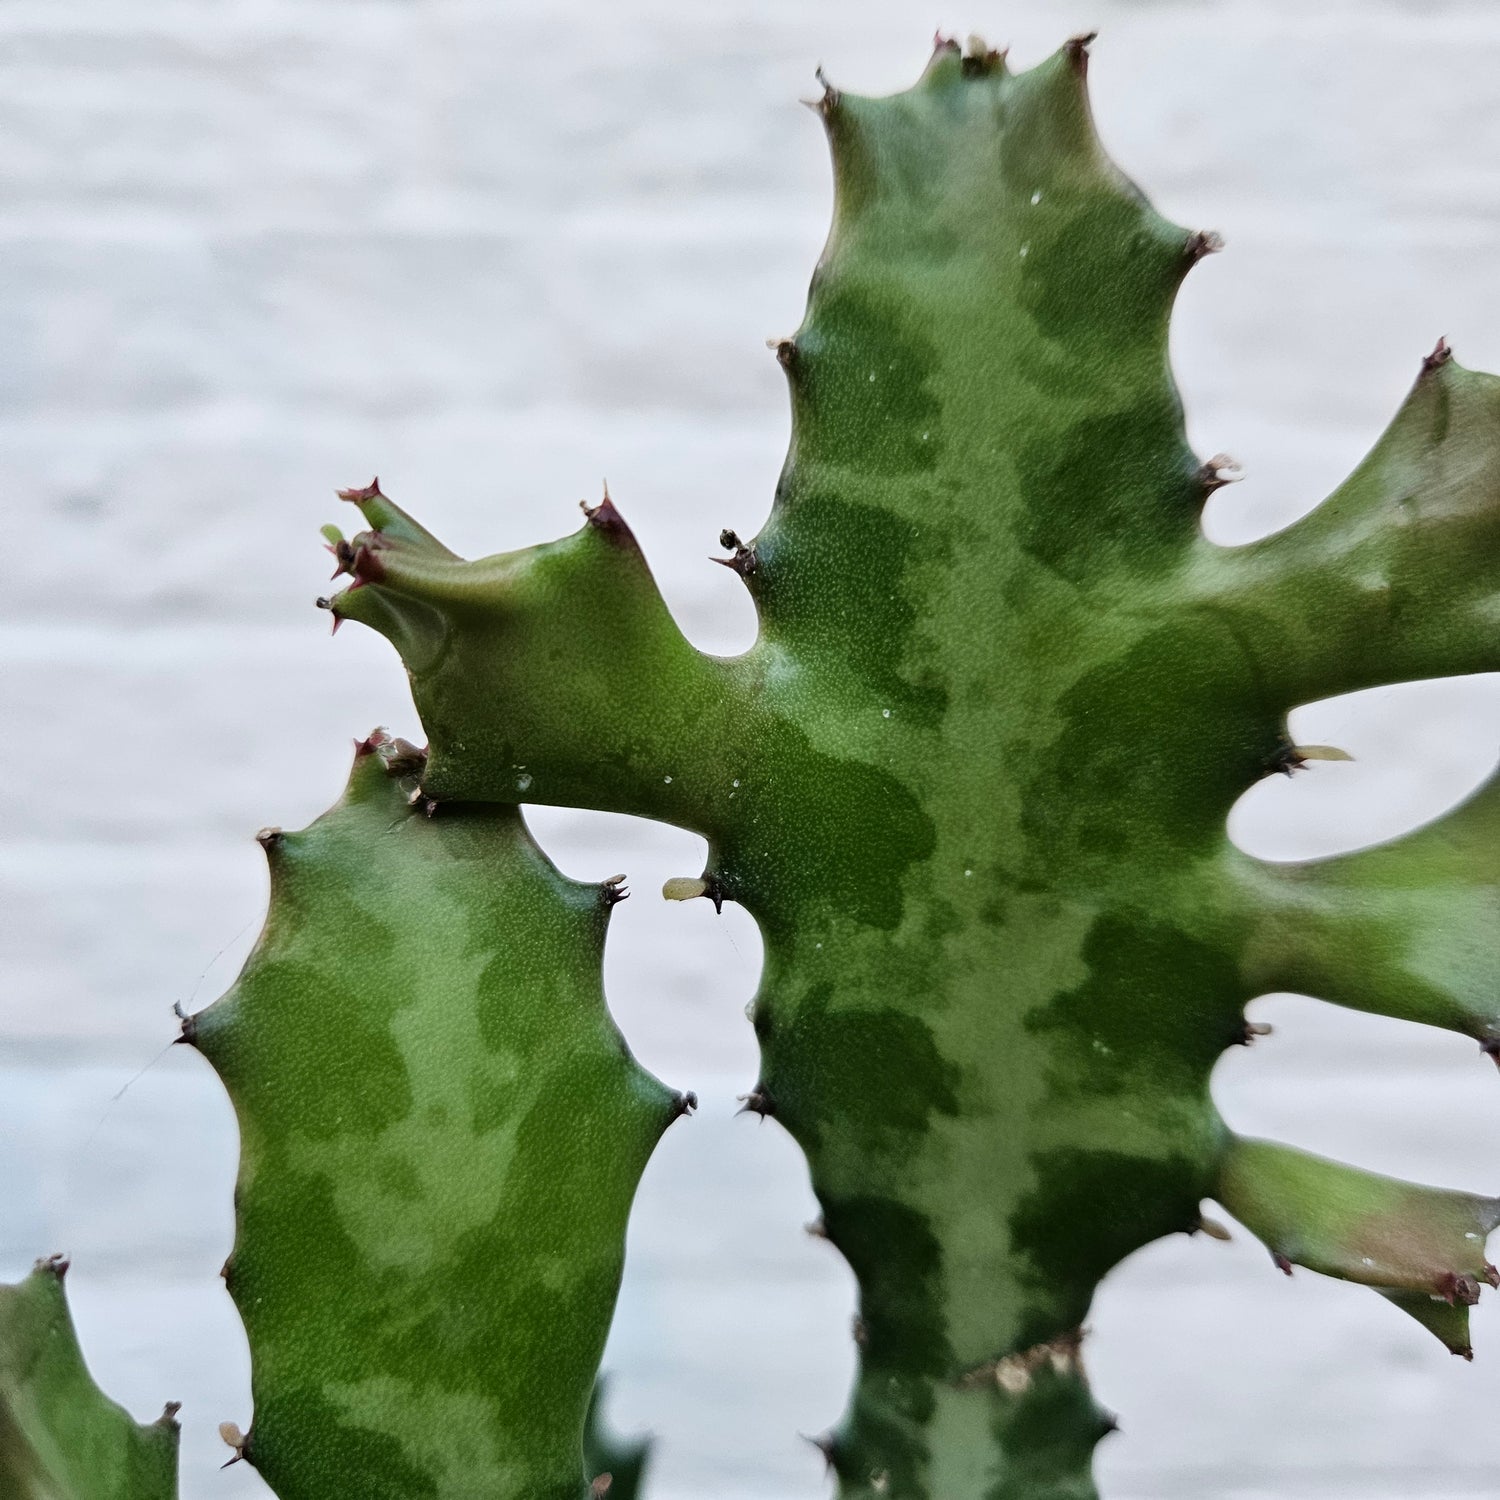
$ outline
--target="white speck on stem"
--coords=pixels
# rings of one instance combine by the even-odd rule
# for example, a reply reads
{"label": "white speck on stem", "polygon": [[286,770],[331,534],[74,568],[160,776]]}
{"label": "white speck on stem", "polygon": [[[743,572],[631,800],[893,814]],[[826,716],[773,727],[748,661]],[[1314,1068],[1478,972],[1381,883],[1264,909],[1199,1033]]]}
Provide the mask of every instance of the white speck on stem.
{"label": "white speck on stem", "polygon": [[1020,258],[1025,258],[1029,252],[1029,242],[1027,243],[1023,243],[1019,252]]}
{"label": "white speck on stem", "polygon": [[670,784],[674,778],[671,775],[665,775],[663,779],[665,784]]}
{"label": "white speck on stem", "polygon": [[1030,197],[1030,202],[1032,206],[1038,205],[1042,199],[1042,194],[1040,190],[1035,190]]}
{"label": "white speck on stem", "polygon": [[882,717],[886,719],[891,718],[892,711],[888,708],[882,709]]}
{"label": "white speck on stem", "polygon": [[966,878],[972,877],[974,872],[972,868],[966,868],[963,873]]}
{"label": "white speck on stem", "polygon": [[516,786],[519,791],[524,792],[528,790],[532,784],[533,778],[529,773],[524,773],[516,778]]}

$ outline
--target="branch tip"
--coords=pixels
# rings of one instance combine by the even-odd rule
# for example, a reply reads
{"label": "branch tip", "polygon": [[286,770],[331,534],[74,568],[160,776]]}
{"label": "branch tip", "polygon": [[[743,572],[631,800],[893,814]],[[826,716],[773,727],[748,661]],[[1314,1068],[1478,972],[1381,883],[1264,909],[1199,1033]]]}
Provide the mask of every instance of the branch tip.
{"label": "branch tip", "polygon": [[336,491],[337,498],[357,505],[378,499],[387,499],[380,490],[378,475],[372,479],[368,486],[357,488],[344,488]]}

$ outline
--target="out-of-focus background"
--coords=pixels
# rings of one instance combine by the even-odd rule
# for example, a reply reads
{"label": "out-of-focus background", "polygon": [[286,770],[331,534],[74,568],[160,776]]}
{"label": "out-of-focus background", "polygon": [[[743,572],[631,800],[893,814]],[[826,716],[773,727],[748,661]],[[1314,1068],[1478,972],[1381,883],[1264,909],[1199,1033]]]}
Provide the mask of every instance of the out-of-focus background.
{"label": "out-of-focus background", "polygon": [[[819,125],[796,105],[818,64],[854,92],[904,88],[924,64],[934,26],[981,33],[1029,65],[1076,31],[1099,27],[1091,81],[1105,143],[1170,216],[1228,238],[1183,292],[1173,346],[1196,445],[1242,458],[1251,477],[1215,498],[1210,530],[1229,541],[1284,524],[1327,492],[1370,445],[1441,333],[1467,364],[1500,369],[1500,11],[1486,0],[1091,0],[931,7],[893,0],[497,4],[439,0],[9,0],[0,10],[0,484],[5,510],[0,641],[9,746],[0,873],[0,1276],[67,1250],[76,1315],[96,1375],[142,1417],[184,1399],[184,1500],[265,1496],[248,1466],[221,1472],[217,1422],[250,1420],[245,1341],[216,1273],[229,1247],[236,1128],[216,1082],[198,1056],[170,1047],[173,1001],[200,1007],[226,986],[257,930],[266,883],[254,829],[305,823],[339,792],[353,736],[379,723],[418,733],[395,656],[355,626],[333,641],[311,602],[327,578],[316,526],[343,517],[332,490],[372,476],[462,552],[496,551],[568,532],[606,475],[689,635],[718,652],[748,644],[754,620],[737,578],[705,562],[722,525],[752,533],[765,515],[788,432],[782,377],[762,340],[795,327],[830,205]],[[639,1056],[703,1107],[670,1132],[644,1180],[611,1356],[617,1424],[660,1434],[654,1500],[797,1500],[826,1493],[820,1456],[798,1437],[836,1418],[851,1371],[851,1282],[835,1253],[800,1229],[814,1211],[799,1154],[779,1128],[732,1114],[756,1067],[742,1008],[756,984],[760,941],[744,912],[657,901],[660,880],[701,868],[697,839],[627,819],[541,811],[532,826],[568,873],[591,879],[628,869],[638,897],[616,911],[607,959],[610,1001]],[[1151,1246],[1110,1276],[1091,1319],[1090,1369],[1125,1430],[1100,1448],[1099,1473],[1112,1500],[1457,1500],[1494,1494],[1500,1465],[1500,1297],[1476,1311],[1477,1363],[1465,1366],[1376,1296],[1303,1273],[1287,1282],[1246,1235]],[[1277,1034],[1221,1064],[1215,1092],[1230,1123],[1373,1167],[1469,1188],[1500,1188],[1500,1081],[1470,1043],[1285,996],[1255,1005]],[[1296,730],[1357,756],[1251,792],[1232,821],[1247,849],[1286,858],[1393,835],[1437,813],[1486,775],[1500,745],[1500,683],[1478,679],[1371,693],[1302,710]]]}

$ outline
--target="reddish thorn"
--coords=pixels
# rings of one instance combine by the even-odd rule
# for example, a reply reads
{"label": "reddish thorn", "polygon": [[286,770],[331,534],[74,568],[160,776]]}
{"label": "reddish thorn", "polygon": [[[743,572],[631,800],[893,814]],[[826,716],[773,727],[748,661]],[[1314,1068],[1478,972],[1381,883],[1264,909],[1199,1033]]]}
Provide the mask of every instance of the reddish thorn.
{"label": "reddish thorn", "polygon": [[377,554],[379,550],[384,550],[384,538],[377,532],[368,534],[352,552],[349,570],[358,584],[381,582],[385,576],[385,569]]}
{"label": "reddish thorn", "polygon": [[1473,1306],[1478,1303],[1480,1296],[1480,1288],[1477,1280],[1472,1276],[1450,1272],[1445,1274],[1438,1282],[1439,1293],[1451,1305]]}
{"label": "reddish thorn", "polygon": [[599,505],[591,506],[586,502],[581,501],[580,506],[589,525],[620,541],[633,541],[632,533],[606,490]]}
{"label": "reddish thorn", "polygon": [[1064,52],[1069,61],[1082,73],[1086,73],[1089,55],[1089,47],[1097,38],[1098,32],[1093,31],[1072,36],[1064,45]]}
{"label": "reddish thorn", "polygon": [[1271,1256],[1274,1264],[1282,1273],[1289,1277],[1293,1275],[1293,1266],[1291,1261],[1279,1251],[1271,1250]]}
{"label": "reddish thorn", "polygon": [[335,544],[325,544],[325,549],[336,559],[337,565],[330,577],[330,581],[344,574],[352,573],[356,554],[353,546],[346,540],[342,539]]}
{"label": "reddish thorn", "polygon": [[1429,372],[1440,367],[1450,361],[1452,357],[1452,351],[1445,336],[1441,336],[1438,340],[1432,352],[1423,359],[1422,366],[1423,373]]}
{"label": "reddish thorn", "polygon": [[341,489],[336,492],[338,498],[357,504],[376,499],[385,499],[379,487],[378,477],[374,477],[368,486],[361,488],[351,488]]}
{"label": "reddish thorn", "polygon": [[69,1257],[63,1254],[55,1254],[35,1261],[35,1271],[52,1275],[60,1282],[65,1278],[71,1263]]}

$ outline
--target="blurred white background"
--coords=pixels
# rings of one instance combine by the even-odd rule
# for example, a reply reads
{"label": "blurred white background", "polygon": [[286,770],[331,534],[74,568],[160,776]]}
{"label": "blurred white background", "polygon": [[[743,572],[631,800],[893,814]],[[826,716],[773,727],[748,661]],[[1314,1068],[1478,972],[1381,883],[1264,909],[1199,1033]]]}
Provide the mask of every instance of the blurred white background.
{"label": "blurred white background", "polygon": [[[801,108],[816,62],[855,92],[903,88],[923,66],[934,27],[980,32],[1025,65],[1094,26],[1093,98],[1105,143],[1171,217],[1224,232],[1230,247],[1188,279],[1174,333],[1175,358],[1199,452],[1233,451],[1251,477],[1216,497],[1210,527],[1225,540],[1280,526],[1328,491],[1369,446],[1441,333],[1465,364],[1500,369],[1500,11],[1486,0],[1059,0],[933,7],[895,0],[483,4],[443,0],[10,0],[0,9],[1,483],[7,501],[0,634],[11,750],[0,873],[0,1276],[66,1250],[76,1315],[96,1375],[142,1417],[184,1399],[184,1500],[266,1495],[247,1466],[219,1473],[218,1421],[250,1419],[244,1337],[216,1274],[230,1244],[236,1130],[215,1080],[197,1056],[171,1047],[173,1001],[197,1008],[226,986],[257,930],[265,887],[255,828],[305,823],[337,795],[356,733],[418,730],[394,655],[353,626],[333,641],[310,603],[327,581],[316,526],[344,517],[332,491],[373,475],[461,552],[498,550],[566,533],[606,475],[689,635],[719,652],[748,644],[754,620],[737,578],[704,562],[724,524],[752,533],[766,513],[788,430],[782,376],[762,340],[795,327],[830,205],[822,131]],[[826,1493],[820,1456],[798,1438],[837,1417],[851,1370],[851,1282],[834,1252],[800,1230],[814,1212],[799,1154],[778,1127],[731,1114],[756,1069],[742,1008],[757,982],[760,940],[744,912],[657,901],[660,880],[700,869],[698,840],[627,819],[541,811],[533,827],[568,873],[591,879],[628,869],[637,897],[616,912],[607,963],[611,1004],[642,1060],[704,1106],[670,1132],[645,1178],[611,1356],[616,1424],[660,1434],[653,1500],[797,1500]],[[1467,1366],[1372,1294],[1302,1273],[1287,1282],[1245,1234],[1149,1247],[1109,1278],[1092,1316],[1091,1372],[1125,1429],[1099,1450],[1110,1500],[1458,1500],[1495,1494],[1500,1462],[1500,1297],[1476,1310],[1477,1363]],[[1222,1063],[1215,1090],[1229,1122],[1380,1169],[1470,1188],[1500,1188],[1500,1080],[1471,1043],[1284,996],[1256,1003],[1276,1036]],[[1321,853],[1395,833],[1435,814],[1486,775],[1500,745],[1500,682],[1480,678],[1365,695],[1305,709],[1297,731],[1357,756],[1253,791],[1232,820],[1244,846],[1274,856]]]}

